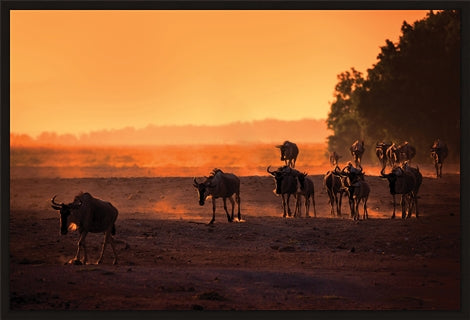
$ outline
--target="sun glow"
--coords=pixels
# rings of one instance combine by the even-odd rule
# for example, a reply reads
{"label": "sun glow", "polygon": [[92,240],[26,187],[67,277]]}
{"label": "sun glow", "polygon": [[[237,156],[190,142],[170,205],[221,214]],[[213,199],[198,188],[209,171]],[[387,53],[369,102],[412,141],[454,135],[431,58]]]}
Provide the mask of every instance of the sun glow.
{"label": "sun glow", "polygon": [[11,132],[35,135],[45,132],[80,134],[103,129],[144,128],[150,124],[161,125],[215,125],[272,118],[292,121],[306,118],[326,119],[338,74],[353,67],[363,72],[374,64],[380,47],[384,45],[386,39],[397,41],[403,21],[411,23],[426,16],[426,10],[99,10],[13,10],[10,14],[10,68]]}

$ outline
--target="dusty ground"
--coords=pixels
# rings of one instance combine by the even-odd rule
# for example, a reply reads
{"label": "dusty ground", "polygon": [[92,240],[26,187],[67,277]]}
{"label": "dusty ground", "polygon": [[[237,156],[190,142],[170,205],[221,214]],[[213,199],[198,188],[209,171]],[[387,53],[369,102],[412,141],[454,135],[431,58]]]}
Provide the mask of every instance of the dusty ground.
{"label": "dusty ground", "polygon": [[[370,220],[356,222],[349,219],[347,203],[343,203],[343,218],[331,218],[325,190],[322,186],[322,175],[314,175],[317,218],[281,218],[281,200],[273,194],[274,183],[270,176],[250,176],[241,178],[242,222],[228,223],[219,199],[215,224],[208,225],[211,215],[210,203],[200,208],[191,178],[12,179],[10,190],[10,306],[13,311],[22,310],[446,310],[460,310],[460,174],[449,173],[439,180],[426,174],[420,193],[420,218],[390,220],[392,205],[386,181],[374,175],[366,177],[372,188],[369,204]],[[55,193],[59,202],[70,202],[78,191],[88,191],[97,197],[111,201],[119,210],[115,240],[119,257],[119,265],[112,265],[112,252],[108,246],[103,265],[66,265],[76,252],[77,233],[59,236],[59,216],[50,206],[50,199]],[[89,234],[87,241],[91,260],[97,259],[103,235]]]}

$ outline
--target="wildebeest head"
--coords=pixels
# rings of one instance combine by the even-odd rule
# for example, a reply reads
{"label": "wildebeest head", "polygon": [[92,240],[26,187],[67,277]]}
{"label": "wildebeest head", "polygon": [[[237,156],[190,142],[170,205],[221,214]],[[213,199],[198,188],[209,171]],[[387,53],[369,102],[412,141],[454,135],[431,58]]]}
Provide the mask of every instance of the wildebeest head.
{"label": "wildebeest head", "polygon": [[279,168],[275,171],[271,171],[269,165],[267,168],[267,172],[273,176],[275,180],[276,187],[275,192],[276,194],[289,193],[295,193],[297,188],[297,180],[302,178],[298,178],[303,174],[299,174],[297,170],[293,169],[288,166],[284,166]]}
{"label": "wildebeest head", "polygon": [[280,160],[282,161],[286,159],[286,151],[287,147],[286,147],[285,143],[282,145],[278,145],[275,147],[280,149],[281,155]]}
{"label": "wildebeest head", "polygon": [[211,185],[211,177],[208,177],[205,182],[201,183],[198,183],[195,177],[193,180],[193,185],[197,190],[199,199],[199,203],[202,207],[205,203],[205,200],[209,194],[209,190],[208,189]]}
{"label": "wildebeest head", "polygon": [[62,235],[64,235],[68,233],[69,223],[68,224],[68,219],[70,215],[72,210],[80,209],[81,203],[82,205],[81,201],[77,196],[72,203],[68,204],[61,203],[59,204],[55,202],[55,199],[57,195],[55,195],[51,200],[51,207],[56,210],[59,210],[60,218],[60,230]]}
{"label": "wildebeest head", "polygon": [[[281,192],[281,187],[283,176],[282,172],[278,170],[276,171],[270,171],[270,166],[267,167],[267,172],[273,176],[275,180],[276,188],[275,190],[276,194],[280,194]],[[281,151],[282,153],[282,148]]]}
{"label": "wildebeest head", "polygon": [[382,169],[380,173],[381,173],[381,177],[388,179],[390,192],[392,195],[397,193],[395,189],[397,178],[403,174],[403,173],[402,169],[399,167],[394,167],[390,173],[386,174],[385,173],[385,168]]}

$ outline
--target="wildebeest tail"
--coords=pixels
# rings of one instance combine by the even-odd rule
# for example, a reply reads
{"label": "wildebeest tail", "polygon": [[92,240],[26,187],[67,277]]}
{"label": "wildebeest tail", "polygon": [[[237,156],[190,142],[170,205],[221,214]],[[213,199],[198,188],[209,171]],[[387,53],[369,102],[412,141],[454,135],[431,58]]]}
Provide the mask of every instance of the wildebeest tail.
{"label": "wildebeest tail", "polygon": [[114,223],[111,231],[111,234],[114,235],[116,234],[116,228]]}

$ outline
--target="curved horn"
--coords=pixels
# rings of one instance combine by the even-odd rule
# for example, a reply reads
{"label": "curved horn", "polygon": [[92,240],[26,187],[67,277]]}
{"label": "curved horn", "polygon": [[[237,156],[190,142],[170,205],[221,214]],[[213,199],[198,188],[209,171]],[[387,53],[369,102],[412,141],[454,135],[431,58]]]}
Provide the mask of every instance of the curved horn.
{"label": "curved horn", "polygon": [[385,174],[384,170],[386,169],[384,168],[382,168],[380,172],[382,177],[386,177],[385,178],[389,176],[389,174]]}
{"label": "curved horn", "polygon": [[55,196],[51,199],[51,203],[57,206],[61,206],[63,204],[59,204],[55,202],[55,197],[56,199],[57,195],[53,195]]}
{"label": "curved horn", "polygon": [[269,165],[267,168],[267,172],[271,174],[272,175],[274,175],[275,171],[271,171],[269,170],[271,166]]}
{"label": "curved horn", "polygon": [[199,187],[197,186],[199,185],[196,179],[196,177],[195,176],[193,180],[193,184],[195,187]]}
{"label": "curved horn", "polygon": [[51,207],[56,210],[60,210],[63,206],[64,205],[63,203],[61,204],[56,203],[55,200],[55,199],[57,195],[55,195],[51,200]]}

